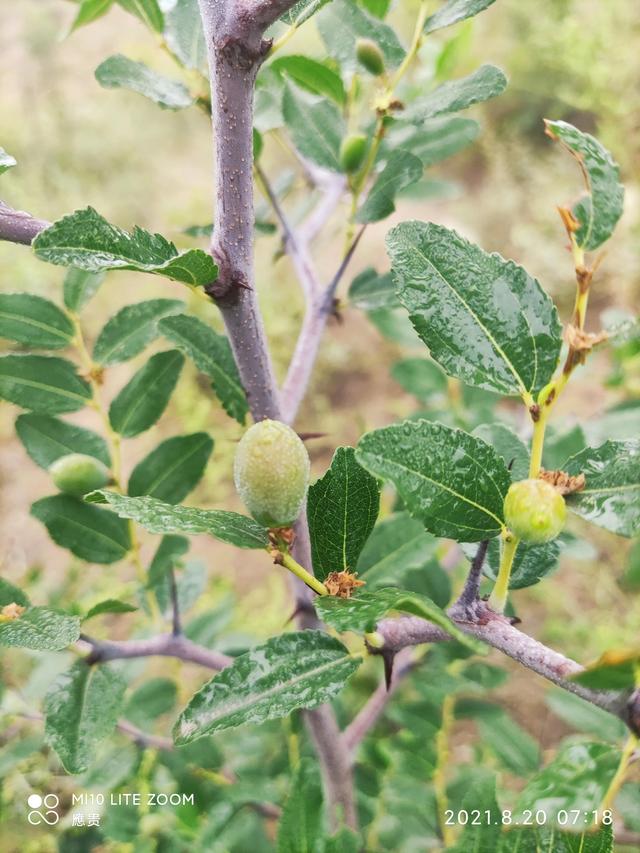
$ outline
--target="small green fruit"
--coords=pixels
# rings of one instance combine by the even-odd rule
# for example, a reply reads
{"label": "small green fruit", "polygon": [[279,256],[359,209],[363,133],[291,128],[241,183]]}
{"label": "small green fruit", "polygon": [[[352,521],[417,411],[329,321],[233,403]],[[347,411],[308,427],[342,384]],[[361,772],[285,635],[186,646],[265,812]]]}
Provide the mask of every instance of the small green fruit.
{"label": "small green fruit", "polygon": [[356,56],[361,65],[374,76],[379,76],[383,74],[385,70],[384,56],[380,48],[373,40],[365,38],[359,38],[356,42]]}
{"label": "small green fruit", "polygon": [[350,174],[357,172],[363,162],[367,147],[367,137],[362,134],[350,134],[342,140],[339,153],[339,160],[341,168],[345,173]]}
{"label": "small green fruit", "polygon": [[566,515],[566,505],[563,497],[552,485],[541,479],[529,479],[511,484],[504,505],[505,521],[510,530],[519,538],[525,542],[540,544],[547,542],[557,537],[564,527]]}
{"label": "small green fruit", "polygon": [[83,495],[94,490],[102,488],[109,483],[111,478],[108,469],[99,459],[83,454],[69,454],[59,458],[50,466],[49,471],[56,486],[61,492],[74,495]]}
{"label": "small green fruit", "polygon": [[307,451],[299,436],[288,426],[278,421],[263,420],[250,427],[238,444],[234,465],[234,477],[236,488],[247,509],[256,520],[269,527],[289,527],[298,516],[305,500],[308,487],[310,463]]}

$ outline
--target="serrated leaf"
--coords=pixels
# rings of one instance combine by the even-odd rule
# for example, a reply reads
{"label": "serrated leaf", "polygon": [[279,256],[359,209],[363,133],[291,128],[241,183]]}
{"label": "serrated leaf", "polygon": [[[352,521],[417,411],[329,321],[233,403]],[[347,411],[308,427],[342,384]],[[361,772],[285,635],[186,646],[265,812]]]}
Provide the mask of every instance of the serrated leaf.
{"label": "serrated leaf", "polygon": [[197,0],[176,0],[175,4],[165,13],[165,23],[164,38],[170,50],[187,69],[206,70],[207,60],[206,46],[200,13]]}
{"label": "serrated leaf", "polygon": [[105,599],[89,609],[83,619],[85,621],[99,615],[108,614],[118,614],[134,612],[138,610],[138,608],[127,603],[116,599]]}
{"label": "serrated leaf", "polygon": [[389,143],[395,147],[401,147],[419,158],[425,168],[450,157],[462,150],[476,140],[480,131],[480,126],[476,121],[456,116],[443,116],[443,117],[426,120],[422,126],[417,129],[397,121],[389,135]]}
{"label": "serrated leaf", "polygon": [[[558,568],[560,549],[559,543],[555,540],[541,545],[530,545],[520,542],[513,563],[509,584],[509,589],[522,589],[535,585]],[[491,541],[488,548],[483,570],[485,576],[495,581],[497,579],[500,562],[501,548],[500,542],[496,539]],[[471,561],[475,555],[476,546],[462,546],[466,556]]]}
{"label": "serrated leaf", "polygon": [[312,16],[331,0],[299,0],[295,3],[289,9],[280,16],[280,20],[290,25],[298,27]]}
{"label": "serrated leaf", "polygon": [[277,853],[314,853],[317,849],[316,845],[321,836],[322,828],[322,789],[317,764],[309,759],[303,759],[299,764],[292,778],[289,794],[285,803],[278,825],[278,833],[276,845]]}
{"label": "serrated leaf", "polygon": [[152,30],[158,33],[162,33],[164,25],[164,18],[158,0],[117,0],[120,6],[137,17]]}
{"label": "serrated leaf", "polygon": [[[539,827],[520,827],[503,833],[497,853],[512,853],[516,851],[520,853],[542,853],[540,851],[558,853],[613,853],[613,830],[611,825],[602,825],[596,831],[590,830],[583,832],[562,831],[554,827],[547,826]],[[586,823],[586,817],[579,814],[578,819],[578,825]],[[573,820],[573,815],[568,816]]]}
{"label": "serrated leaf", "polygon": [[323,63],[302,55],[287,55],[277,59],[270,64],[270,68],[280,74],[286,75],[300,87],[314,94],[328,97],[339,105],[343,105],[346,97],[343,81],[340,75]]}
{"label": "serrated leaf", "polygon": [[53,541],[86,561],[101,564],[109,564],[124,558],[130,549],[131,545],[128,525],[114,513],[89,505],[74,497],[61,494],[40,499],[31,506],[31,514],[45,525]]}
{"label": "serrated leaf", "polygon": [[7,619],[0,615],[0,645],[26,648],[36,650],[59,650],[64,648],[77,640],[80,634],[80,621],[78,617],[56,612],[43,607],[31,607],[17,618]]}
{"label": "serrated leaf", "polygon": [[67,671],[58,676],[49,688],[44,701],[45,725],[45,737],[50,746],[54,749],[67,772],[76,774],[85,771],[93,759],[97,745],[114,730],[123,702],[123,696],[126,685],[121,675],[108,665],[90,666],[80,659]]}
{"label": "serrated leaf", "polygon": [[384,168],[375,181],[364,203],[357,213],[356,220],[361,223],[375,222],[385,218],[395,211],[395,200],[396,194],[420,179],[424,168],[421,160],[409,152],[400,149],[393,152],[389,158]]}
{"label": "serrated leaf", "polygon": [[402,360],[394,364],[391,371],[391,375],[401,386],[406,391],[414,395],[420,400],[427,401],[435,394],[445,394],[447,390],[447,378],[441,368],[434,362],[428,359],[416,357]]}
{"label": "serrated leaf", "polygon": [[207,510],[171,505],[150,497],[129,497],[105,490],[101,490],[92,493],[84,499],[94,503],[108,503],[121,518],[132,519],[152,533],[188,533],[192,534],[207,533],[215,538],[241,548],[265,548],[269,542],[266,529],[252,519],[234,512],[219,510]]}
{"label": "serrated leaf", "polygon": [[188,89],[183,83],[166,77],[156,72],[143,63],[134,61],[121,54],[116,54],[109,57],[100,64],[95,71],[96,80],[104,88],[123,88],[144,96],[165,109],[177,110],[187,108],[193,104],[194,100]]}
{"label": "serrated leaf", "polygon": [[358,577],[366,581],[367,591],[384,586],[398,585],[402,586],[404,578],[412,571],[426,567],[435,557],[437,540],[426,532],[422,523],[405,512],[399,512],[385,519],[376,526],[365,544],[357,564]]}
{"label": "serrated leaf", "polygon": [[85,406],[93,396],[88,383],[78,375],[75,365],[63,358],[34,355],[8,355],[0,358],[0,398],[32,411],[50,414],[57,414],[77,411]]}
{"label": "serrated leaf", "polygon": [[575,235],[578,245],[587,250],[594,250],[604,243],[611,235],[623,211],[624,195],[624,188],[619,182],[619,168],[608,151],[592,135],[582,132],[567,122],[545,120],[546,131],[551,138],[559,140],[569,150],[579,163],[586,185],[587,197],[577,202],[572,211],[580,226]]}
{"label": "serrated leaf", "polygon": [[68,316],[50,300],[26,293],[16,293],[12,294],[0,294],[0,338],[5,338],[34,348],[57,349],[69,346],[74,336],[74,327]]}
{"label": "serrated leaf", "polygon": [[284,119],[295,146],[302,156],[309,159],[319,166],[340,173],[339,148],[345,129],[341,114],[335,105],[329,101],[312,96],[287,83],[284,88],[282,105]]}
{"label": "serrated leaf", "polygon": [[0,148],[0,174],[2,174],[6,171],[15,166],[17,162],[14,157],[7,153],[4,149]]}
{"label": "serrated leaf", "polygon": [[152,341],[159,335],[158,322],[162,318],[176,313],[185,306],[180,300],[156,299],[126,306],[114,315],[102,329],[94,345],[93,356],[94,361],[106,366],[122,362],[132,358],[140,353]]}
{"label": "serrated leaf", "polygon": [[478,823],[470,821],[463,826],[462,832],[456,844],[450,847],[449,853],[495,853],[500,838],[502,819],[502,814],[496,799],[496,782],[495,775],[483,769],[479,773],[473,784],[469,785],[461,804],[463,811],[470,815],[478,810],[483,819]]}
{"label": "serrated leaf", "polygon": [[557,823],[558,811],[577,809],[588,818],[594,810],[598,810],[620,762],[620,750],[607,744],[582,742],[568,742],[561,746],[554,759],[528,782],[517,801],[517,811],[528,810],[542,810],[546,815],[548,823]]}
{"label": "serrated leaf", "polygon": [[163,319],[159,324],[159,330],[169,341],[193,360],[197,368],[210,378],[212,387],[227,413],[241,424],[244,424],[248,409],[248,404],[233,354],[227,338],[218,334],[211,328],[197,318],[187,315],[180,315]]}
{"label": "serrated leaf", "polygon": [[424,33],[430,33],[455,24],[463,20],[473,17],[492,5],[495,0],[448,0],[436,12],[428,17],[425,23],[424,29]]}
{"label": "serrated leaf", "polygon": [[361,663],[361,657],[353,657],[339,641],[319,631],[304,631],[279,635],[247,653],[240,656],[196,693],[179,717],[174,729],[174,740],[177,745],[187,744],[203,736],[248,723],[256,724],[287,716],[298,708],[312,708],[328,701],[339,692]]}
{"label": "serrated leaf", "polygon": [[491,750],[505,769],[520,776],[526,776],[538,769],[540,762],[540,750],[537,742],[500,707],[492,703],[475,699],[468,700],[463,699],[456,702],[456,716],[472,718],[477,727],[482,744]]}
{"label": "serrated leaf", "polygon": [[143,432],[157,422],[165,409],[179,377],[184,361],[182,354],[175,349],[156,354],[140,369],[112,401],[109,411],[109,418],[112,428],[122,436],[131,437]]}
{"label": "serrated leaf", "polygon": [[213,441],[207,433],[195,433],[190,435],[173,437],[164,441],[135,467],[131,475],[128,486],[128,495],[133,496],[148,495],[171,504],[180,503],[195,487],[201,478],[213,448]]}
{"label": "serrated leaf", "polygon": [[600,690],[625,690],[640,686],[640,649],[623,649],[619,650],[611,649],[602,654],[599,659],[589,666],[583,671],[571,677],[571,680],[591,689]]}
{"label": "serrated leaf", "polygon": [[374,268],[369,267],[354,278],[350,286],[348,295],[350,303],[359,308],[367,311],[385,307],[394,307],[399,304],[395,291],[395,287],[390,273],[378,274]]}
{"label": "serrated leaf", "polygon": [[173,680],[161,677],[156,677],[145,682],[135,690],[129,699],[124,710],[124,716],[134,724],[148,727],[150,721],[171,711],[175,706],[177,699],[177,686]]}
{"label": "serrated leaf", "polygon": [[30,413],[20,415],[15,422],[16,432],[31,459],[40,467],[46,470],[60,457],[74,453],[79,453],[91,456],[101,461],[109,468],[111,463],[108,447],[104,439],[92,431],[47,415]]}
{"label": "serrated leaf", "polygon": [[555,306],[536,280],[521,267],[497,254],[488,254],[453,231],[433,223],[410,221],[397,226],[387,234],[387,246],[400,299],[409,314],[416,331],[429,348],[431,356],[450,374],[478,387],[509,395],[521,395],[527,399],[541,389],[550,379],[557,365],[561,344],[561,329]]}
{"label": "serrated leaf", "polygon": [[473,430],[472,434],[480,438],[487,443],[491,445],[502,458],[509,469],[514,482],[528,478],[529,469],[529,450],[522,440],[508,427],[504,424],[496,422],[494,423],[480,424]]}
{"label": "serrated leaf", "polygon": [[217,268],[210,255],[199,249],[191,249],[179,253],[174,244],[158,234],[153,234],[136,226],[133,231],[129,233],[111,224],[92,208],[86,207],[62,218],[40,233],[33,242],[34,251],[39,258],[53,264],[76,267],[94,273],[114,269],[125,269],[161,275],[191,285],[204,285],[214,281],[217,275]]}
{"label": "serrated leaf", "polygon": [[504,462],[488,444],[460,430],[451,429],[440,424],[420,421],[407,421],[365,434],[361,439],[356,450],[356,460],[375,476],[392,482],[411,514],[420,520],[428,530],[436,535],[464,542],[480,541],[498,535],[503,527],[503,502],[510,484],[510,477]]}
{"label": "serrated leaf", "polygon": [[4,607],[8,604],[14,603],[24,607],[31,607],[30,601],[26,593],[5,579],[0,576],[0,607]]}
{"label": "serrated leaf", "polygon": [[557,716],[573,729],[593,735],[602,740],[618,743],[623,739],[628,731],[624,723],[609,713],[587,701],[567,691],[558,689],[549,691],[545,695],[545,702],[553,712]]}
{"label": "serrated leaf", "polygon": [[314,574],[323,581],[331,571],[354,571],[361,551],[375,523],[379,509],[380,490],[377,481],[356,462],[354,448],[341,447],[336,450],[330,467],[322,478],[309,488],[307,505]]}
{"label": "serrated leaf", "polygon": [[340,632],[347,631],[365,632],[374,630],[376,623],[383,619],[390,611],[399,611],[419,616],[439,626],[462,644],[476,652],[484,652],[484,645],[466,634],[449,618],[445,612],[426,596],[396,588],[382,588],[374,591],[358,590],[349,598],[341,598],[334,596],[319,596],[314,602],[322,620]]}
{"label": "serrated leaf", "polygon": [[64,282],[63,291],[64,304],[70,311],[79,312],[95,293],[104,279],[106,273],[92,273],[72,266],[67,272]]}
{"label": "serrated leaf", "polygon": [[627,441],[608,441],[597,448],[586,448],[568,460],[561,468],[571,475],[585,474],[584,490],[567,496],[567,504],[571,510],[592,523],[623,536],[630,537],[640,532],[640,439],[631,439]]}
{"label": "serrated leaf", "polygon": [[386,65],[390,68],[395,68],[404,60],[405,52],[395,32],[391,27],[369,14],[353,0],[332,0],[317,19],[318,28],[329,53],[336,58],[343,69],[351,71],[357,67],[356,52],[356,41],[361,38],[373,40],[382,51]]}
{"label": "serrated leaf", "polygon": [[113,4],[114,0],[81,0],[79,9],[71,27],[71,32],[100,18],[107,13]]}
{"label": "serrated leaf", "polygon": [[475,104],[486,101],[501,94],[507,86],[507,80],[503,72],[494,65],[484,65],[468,76],[444,83],[428,94],[414,100],[402,115],[402,120],[420,124],[426,120],[441,115],[466,109]]}

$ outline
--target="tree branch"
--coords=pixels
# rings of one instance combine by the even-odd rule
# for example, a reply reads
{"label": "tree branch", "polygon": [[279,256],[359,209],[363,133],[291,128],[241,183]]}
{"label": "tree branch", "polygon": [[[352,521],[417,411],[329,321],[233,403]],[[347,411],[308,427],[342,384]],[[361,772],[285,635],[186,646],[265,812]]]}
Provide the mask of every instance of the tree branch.
{"label": "tree branch", "polygon": [[150,638],[126,641],[120,641],[98,640],[81,634],[80,640],[91,648],[86,661],[91,664],[105,662],[111,660],[153,656],[172,657],[188,662],[195,663],[216,671],[222,670],[233,662],[233,658],[219,652],[213,651],[194,643],[182,635],[164,634]]}
{"label": "tree branch", "polygon": [[[568,679],[584,669],[580,664],[551,649],[514,627],[508,619],[492,611],[485,602],[478,601],[472,614],[468,608],[455,605],[449,610],[449,615],[464,632],[481,640],[554,684],[619,717],[635,733],[640,733],[640,690],[630,691],[600,691],[587,688]],[[408,646],[451,639],[449,635],[431,623],[418,617],[405,616],[382,620],[375,629],[384,642],[380,649],[371,649],[373,654],[385,651],[399,651]]]}
{"label": "tree branch", "polygon": [[30,245],[34,238],[52,223],[38,219],[23,211],[19,211],[12,208],[0,200],[0,240],[26,245]]}

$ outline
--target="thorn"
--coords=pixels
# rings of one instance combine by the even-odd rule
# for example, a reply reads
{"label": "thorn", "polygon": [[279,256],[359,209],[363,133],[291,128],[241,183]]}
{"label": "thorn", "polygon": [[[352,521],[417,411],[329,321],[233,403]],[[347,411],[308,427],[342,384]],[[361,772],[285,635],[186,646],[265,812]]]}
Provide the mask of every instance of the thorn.
{"label": "thorn", "polygon": [[391,686],[393,674],[393,670],[396,652],[392,650],[383,650],[380,653],[383,659],[385,682],[387,691],[391,690]]}

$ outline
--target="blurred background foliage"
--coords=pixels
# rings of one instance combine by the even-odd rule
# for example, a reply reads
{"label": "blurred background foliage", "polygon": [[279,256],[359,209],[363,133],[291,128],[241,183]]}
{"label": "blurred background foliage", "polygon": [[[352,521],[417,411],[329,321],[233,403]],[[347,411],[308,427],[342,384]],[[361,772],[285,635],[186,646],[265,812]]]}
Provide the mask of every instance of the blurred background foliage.
{"label": "blurred background foliage", "polygon": [[[604,311],[637,311],[640,292],[640,51],[640,8],[624,0],[540,0],[533,7],[518,0],[501,0],[476,19],[427,38],[413,86],[465,75],[484,62],[496,63],[506,71],[510,83],[504,95],[469,112],[483,126],[478,141],[429,172],[430,186],[419,198],[406,194],[392,219],[431,219],[459,229],[486,249],[517,259],[553,294],[565,320],[573,304],[572,264],[555,206],[573,199],[579,186],[578,169],[543,135],[543,117],[561,118],[597,135],[618,160],[626,189],[625,212],[594,284],[588,326],[598,329]],[[142,24],[116,7],[101,21],[66,36],[75,10],[63,0],[0,0],[0,144],[17,158],[19,166],[2,177],[2,197],[14,206],[52,220],[87,203],[124,228],[135,224],[161,232],[181,246],[205,244],[184,235],[185,227],[211,221],[211,150],[208,117],[200,110],[162,111],[134,93],[101,89],[94,77],[95,67],[117,51],[175,77],[176,68]],[[596,528],[572,519],[570,531],[576,538],[563,554],[560,571],[540,585],[513,596],[526,631],[586,663],[606,648],[636,644],[640,622],[640,554],[638,547]],[[421,353],[381,335],[365,316],[345,303],[340,320],[331,324],[297,428],[326,434],[310,443],[314,476],[324,472],[337,445],[354,444],[363,431],[415,413],[420,404],[390,373],[395,361]],[[64,606],[132,595],[136,578],[113,567],[88,568],[52,544],[29,512],[30,503],[50,488],[47,475],[31,464],[14,434],[15,409],[0,403],[0,567],[9,580],[30,588],[33,600]],[[265,560],[198,538],[192,552],[204,563],[190,615],[193,636],[229,650],[282,630],[291,614],[285,581]],[[552,750],[580,715],[535,678],[494,654],[490,659],[513,674],[495,690],[495,698],[531,736],[530,752],[505,759],[481,725],[461,712],[452,732],[451,762],[485,761],[517,774],[537,764],[539,751]],[[578,374],[558,406],[558,421],[567,429],[579,422],[600,439],[638,435],[640,423],[637,346],[598,352]],[[190,503],[239,509],[231,480],[231,459],[242,428],[227,419],[193,369],[186,369],[167,416],[152,431],[126,443],[125,474],[159,439],[181,432],[209,430],[217,443],[205,476]],[[276,237],[266,235],[257,240],[258,287],[278,374],[282,378],[304,308],[289,264]],[[176,285],[127,272],[111,274],[86,312],[87,336],[92,341],[108,316],[133,299],[176,295]],[[0,242],[0,289],[60,297],[63,270],[41,263],[25,249]],[[36,703],[54,672],[68,664],[61,656],[2,654],[0,675],[7,686],[26,684],[26,698]],[[245,729],[224,740],[272,769],[276,779],[283,760],[276,740]],[[321,271],[329,279],[342,246],[345,210],[338,210],[313,248]],[[387,269],[383,241],[390,222],[370,226],[351,269],[351,278],[370,265]],[[177,679],[180,706],[202,677],[176,661],[163,661],[146,670]],[[368,676],[344,692],[343,708],[357,707],[377,681],[377,662],[368,662]],[[284,51],[324,55],[313,25],[301,28]],[[389,16],[405,42],[411,34],[416,3],[396,2]],[[269,141],[262,164],[269,175],[292,166],[290,153]],[[137,617],[129,615],[105,618],[108,636],[132,636]],[[410,715],[411,703],[437,702],[414,685],[405,687],[408,704],[398,702],[397,717]],[[179,292],[194,313],[221,329],[216,309],[191,297]],[[16,850],[11,834],[27,826],[11,812],[0,837],[2,849]],[[107,396],[122,386],[131,368],[121,365],[107,371]],[[33,758],[32,783],[46,784],[56,764]],[[380,845],[393,838],[394,824],[381,818],[373,829]],[[21,850],[58,849],[35,832]],[[299,749],[295,720],[284,723],[291,751]],[[126,849],[127,831],[114,829],[112,850]],[[197,755],[205,769],[219,766],[217,757]],[[379,791],[368,791],[362,779],[373,809],[383,801]],[[77,422],[96,427],[91,413],[81,413]],[[625,409],[618,417],[605,413],[625,400]],[[452,584],[459,585],[465,569],[457,567]],[[299,184],[292,191],[303,200],[306,186]],[[149,557],[155,544],[150,536],[143,553]],[[409,758],[414,746],[407,734],[405,759]]]}

